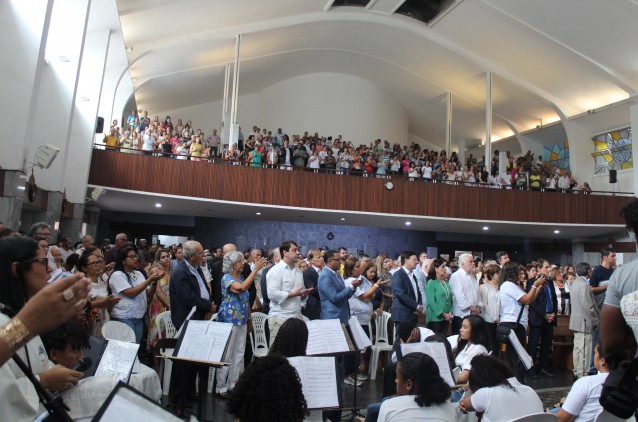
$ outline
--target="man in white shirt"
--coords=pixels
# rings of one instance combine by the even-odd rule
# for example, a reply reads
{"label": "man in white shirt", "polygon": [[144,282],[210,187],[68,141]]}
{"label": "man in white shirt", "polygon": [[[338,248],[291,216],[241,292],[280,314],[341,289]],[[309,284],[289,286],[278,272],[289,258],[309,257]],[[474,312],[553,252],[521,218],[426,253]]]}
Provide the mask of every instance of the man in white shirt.
{"label": "man in white shirt", "polygon": [[90,235],[86,235],[82,237],[81,241],[82,243],[80,247],[74,252],[81,256],[86,249],[93,246],[94,242],[94,238]]}
{"label": "man in white shirt", "polygon": [[279,247],[282,256],[282,260],[271,268],[267,274],[267,291],[270,302],[270,308],[268,316],[268,321],[270,333],[270,343],[274,341],[279,329],[286,319],[293,317],[302,319],[301,308],[311,290],[304,287],[303,275],[301,271],[297,266],[297,263],[300,258],[297,244],[293,241],[283,241]]}
{"label": "man in white shirt", "polygon": [[210,148],[210,155],[211,157],[215,157],[219,155],[219,149],[221,142],[221,140],[217,133],[217,129],[213,129],[212,134],[208,139],[208,144]]}
{"label": "man in white shirt", "polygon": [[459,268],[450,278],[450,286],[452,291],[454,304],[452,326],[452,334],[458,333],[461,327],[463,318],[469,314],[480,315],[482,304],[480,297],[479,285],[474,274],[474,262],[472,254],[462,254],[459,258]]}

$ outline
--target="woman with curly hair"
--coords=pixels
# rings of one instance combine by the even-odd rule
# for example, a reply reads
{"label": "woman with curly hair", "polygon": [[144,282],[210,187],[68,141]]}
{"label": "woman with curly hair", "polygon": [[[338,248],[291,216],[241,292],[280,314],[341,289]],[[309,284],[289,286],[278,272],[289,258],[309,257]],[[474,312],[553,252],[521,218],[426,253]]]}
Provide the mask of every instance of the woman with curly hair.
{"label": "woman with curly hair", "polygon": [[308,329],[306,324],[303,320],[296,318],[288,318],[282,325],[274,341],[270,347],[268,354],[269,356],[276,355],[287,357],[305,356],[308,338]]}
{"label": "woman with curly hair", "polygon": [[465,396],[459,403],[460,410],[464,412],[470,411],[483,412],[482,422],[491,422],[510,421],[527,415],[540,413],[544,410],[541,400],[533,389],[518,382],[509,366],[495,357],[487,355],[477,355],[471,361],[472,368],[469,375],[469,387],[472,393]]}
{"label": "woman with curly hair", "polygon": [[240,377],[235,387],[230,393],[227,408],[228,412],[234,416],[236,421],[243,422],[300,422],[304,419],[307,407],[300,380],[296,371],[284,356],[277,355],[269,355],[253,362]]}
{"label": "woman with curly hair", "polygon": [[378,422],[387,422],[403,420],[418,421],[434,420],[445,421],[456,421],[455,410],[449,401],[450,395],[450,390],[448,386],[440,375],[438,366],[431,357],[423,353],[411,353],[404,356],[402,360],[398,363],[396,380],[398,396],[385,400],[381,406],[378,418]]}

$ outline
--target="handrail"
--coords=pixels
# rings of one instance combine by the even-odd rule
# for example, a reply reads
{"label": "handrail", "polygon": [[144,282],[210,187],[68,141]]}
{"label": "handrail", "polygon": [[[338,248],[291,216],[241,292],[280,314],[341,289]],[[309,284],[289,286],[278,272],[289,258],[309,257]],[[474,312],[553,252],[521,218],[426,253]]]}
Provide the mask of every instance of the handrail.
{"label": "handrail", "polygon": [[94,143],[94,149],[107,150],[117,152],[132,151],[127,154],[143,155],[143,152],[150,152],[149,156],[161,158],[168,158],[186,161],[196,158],[202,160],[194,162],[207,162],[211,164],[222,164],[292,171],[300,171],[335,175],[364,177],[427,183],[495,189],[519,191],[530,191],[569,194],[634,197],[634,192],[594,191],[585,191],[577,189],[553,189],[545,187],[534,188],[527,186],[503,185],[495,185],[483,182],[473,182],[431,179],[427,181],[422,177],[411,177],[406,175],[389,173],[384,175],[373,173],[368,173],[364,170],[342,169],[327,169],[323,168],[315,169],[304,166],[287,165],[283,164],[253,163],[243,160],[227,160],[221,157],[198,157],[190,155],[177,155],[173,153],[165,153],[159,150],[145,151],[141,149],[120,147],[114,148],[105,146],[104,144]]}

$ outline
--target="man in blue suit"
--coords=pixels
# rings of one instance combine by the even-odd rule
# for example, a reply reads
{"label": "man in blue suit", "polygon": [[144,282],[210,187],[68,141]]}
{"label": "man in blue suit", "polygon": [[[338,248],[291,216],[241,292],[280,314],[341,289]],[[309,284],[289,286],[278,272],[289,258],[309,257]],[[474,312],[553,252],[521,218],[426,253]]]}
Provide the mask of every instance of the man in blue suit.
{"label": "man in blue suit", "polygon": [[391,282],[393,297],[391,316],[395,325],[395,333],[398,337],[398,325],[404,322],[408,322],[417,323],[419,314],[423,314],[424,310],[422,303],[421,293],[418,288],[416,277],[413,273],[418,263],[418,259],[416,253],[412,251],[405,251],[399,256],[404,265],[392,275]]}
{"label": "man in blue suit", "polygon": [[350,311],[348,299],[353,296],[356,289],[364,280],[360,278],[352,282],[352,287],[346,285],[342,277],[338,272],[341,264],[341,259],[338,251],[332,250],[328,250],[324,256],[325,266],[318,278],[318,286],[321,303],[321,319],[334,319],[338,318],[343,324],[347,324],[350,316]]}

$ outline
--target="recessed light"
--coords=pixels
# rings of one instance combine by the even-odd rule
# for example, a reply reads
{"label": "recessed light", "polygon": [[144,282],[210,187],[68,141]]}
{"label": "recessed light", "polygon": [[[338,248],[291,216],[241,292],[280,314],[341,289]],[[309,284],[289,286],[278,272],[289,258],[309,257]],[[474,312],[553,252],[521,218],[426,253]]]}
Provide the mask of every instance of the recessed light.
{"label": "recessed light", "polygon": [[70,62],[69,58],[66,56],[59,56],[59,60],[62,62],[66,63]]}
{"label": "recessed light", "polygon": [[489,227],[487,226],[483,226],[482,230],[483,229],[485,231],[489,230]]}
{"label": "recessed light", "polygon": [[343,218],[340,218],[341,221],[345,221],[346,219],[342,217]]}
{"label": "recessed light", "polygon": [[410,226],[412,223],[410,221],[406,221],[405,224],[406,226]]}
{"label": "recessed light", "polygon": [[162,206],[162,204],[160,203],[155,203],[155,207],[157,208],[161,208]]}
{"label": "recessed light", "polygon": [[262,213],[260,212],[256,212],[256,215],[260,216]]}
{"label": "recessed light", "polygon": [[560,230],[554,230],[554,234],[559,234],[560,232]]}

